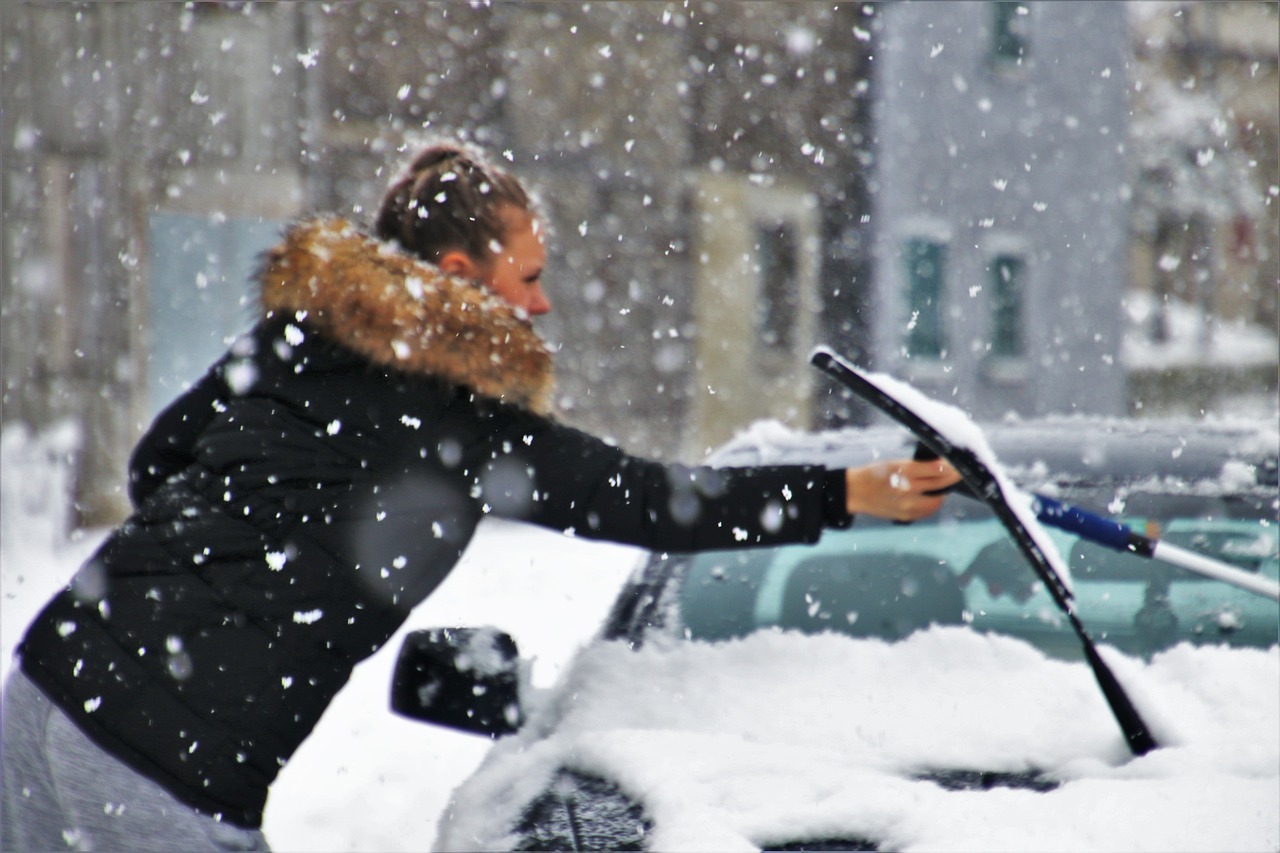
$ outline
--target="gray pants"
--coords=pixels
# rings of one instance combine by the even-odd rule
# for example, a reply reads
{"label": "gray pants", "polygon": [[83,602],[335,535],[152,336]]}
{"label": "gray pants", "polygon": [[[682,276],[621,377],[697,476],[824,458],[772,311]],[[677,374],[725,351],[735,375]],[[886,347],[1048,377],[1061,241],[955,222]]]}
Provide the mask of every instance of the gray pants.
{"label": "gray pants", "polygon": [[268,851],[262,831],[242,828],[199,813],[100,748],[78,729],[34,684],[15,668],[4,690],[0,729],[0,762],[3,772],[0,794],[0,850],[9,851],[93,850],[97,851]]}

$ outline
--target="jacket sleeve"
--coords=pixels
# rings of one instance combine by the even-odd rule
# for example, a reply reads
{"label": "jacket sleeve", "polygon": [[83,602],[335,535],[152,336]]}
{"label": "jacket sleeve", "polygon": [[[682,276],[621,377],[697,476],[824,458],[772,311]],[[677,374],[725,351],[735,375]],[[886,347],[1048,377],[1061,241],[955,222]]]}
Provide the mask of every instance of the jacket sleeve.
{"label": "jacket sleeve", "polygon": [[158,415],[133,452],[129,465],[129,494],[134,507],[139,507],[149,495],[173,475],[182,471],[193,461],[193,448],[198,436],[225,404],[227,390],[220,363],[209,370],[203,378],[179,397]]}
{"label": "jacket sleeve", "polygon": [[639,546],[655,551],[684,552],[817,541],[825,527],[846,526],[851,521],[845,509],[845,475],[814,466],[771,466],[747,468],[720,468],[667,465],[633,456],[586,433],[535,416],[522,414],[490,433],[495,441],[477,476],[477,492],[487,511],[585,537]]}

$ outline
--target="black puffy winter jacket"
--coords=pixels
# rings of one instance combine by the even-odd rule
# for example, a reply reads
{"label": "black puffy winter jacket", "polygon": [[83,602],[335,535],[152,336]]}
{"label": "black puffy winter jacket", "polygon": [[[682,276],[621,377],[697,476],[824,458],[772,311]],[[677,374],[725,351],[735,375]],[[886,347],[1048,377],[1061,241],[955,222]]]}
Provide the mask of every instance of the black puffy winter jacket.
{"label": "black puffy winter jacket", "polygon": [[[259,827],[269,785],[360,661],[378,650],[454,566],[482,517],[491,513],[573,533],[670,552],[817,540],[824,525],[845,523],[843,477],[812,468],[687,469],[643,461],[539,413],[549,392],[549,361],[531,328],[469,284],[447,278],[336,221],[298,225],[270,257],[262,275],[264,318],[209,374],[158,418],[131,462],[131,495],[137,509],[34,621],[19,649],[22,669],[97,742],[199,810],[247,827]],[[781,523],[761,526],[768,509]]]}

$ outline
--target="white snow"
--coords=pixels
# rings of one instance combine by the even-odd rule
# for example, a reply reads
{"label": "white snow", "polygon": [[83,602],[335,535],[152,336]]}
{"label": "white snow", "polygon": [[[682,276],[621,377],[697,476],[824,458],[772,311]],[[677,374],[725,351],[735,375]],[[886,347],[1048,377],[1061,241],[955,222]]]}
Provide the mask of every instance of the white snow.
{"label": "white snow", "polygon": [[[484,772],[460,797],[485,803],[481,812],[449,826],[454,841],[492,832],[561,764],[611,776],[659,821],[654,849],[747,850],[761,842],[858,830],[894,849],[1071,850],[1275,850],[1280,848],[1280,651],[1175,648],[1146,663],[1103,649],[1108,661],[1165,747],[1131,760],[1093,679],[1084,665],[1049,660],[1021,642],[972,634],[962,629],[933,629],[899,644],[767,633],[720,645],[653,643],[638,652],[603,644],[581,653],[567,682],[552,686],[599,624],[638,552],[509,524],[486,522],[462,563],[405,627],[498,626],[515,636],[525,656],[534,656],[532,720],[523,733],[500,742]],[[489,742],[405,720],[387,711],[391,670],[401,639],[399,635],[358,671],[281,776],[271,795],[265,831],[276,850],[423,850],[433,845],[454,789],[482,764]],[[11,652],[26,622],[102,540],[103,531],[68,537],[58,496],[65,493],[64,447],[9,430],[3,435],[0,560],[0,672],[8,674]],[[1050,794],[1011,790],[955,794],[899,775],[901,770],[955,762],[995,770],[1046,769],[1068,782]],[[501,764],[524,768],[525,776],[497,778]]]}
{"label": "white snow", "polygon": [[1151,341],[1148,330],[1155,305],[1150,294],[1131,290],[1123,300],[1128,319],[1122,344],[1121,362],[1128,368],[1149,370],[1191,366],[1234,366],[1273,365],[1280,368],[1280,338],[1275,330],[1255,324],[1206,317],[1197,307],[1178,299],[1171,299],[1167,302],[1169,339],[1164,342]]}
{"label": "white snow", "polygon": [[[657,825],[650,842],[657,850],[752,850],[765,843],[820,837],[870,837],[895,850],[1272,850],[1280,840],[1280,651],[1177,647],[1147,664],[1112,654],[1108,658],[1164,747],[1133,760],[1087,666],[1052,660],[1020,641],[953,628],[934,628],[892,645],[880,641],[774,632],[720,644],[678,643],[632,651],[619,642],[590,647],[522,734],[500,743],[477,777],[460,792],[460,808],[441,839],[450,849],[491,849],[502,840],[502,827],[561,765],[610,779],[645,806]],[[1045,769],[1066,783],[1050,794],[1013,790],[956,793],[909,778],[913,772],[947,766],[1010,772]]]}

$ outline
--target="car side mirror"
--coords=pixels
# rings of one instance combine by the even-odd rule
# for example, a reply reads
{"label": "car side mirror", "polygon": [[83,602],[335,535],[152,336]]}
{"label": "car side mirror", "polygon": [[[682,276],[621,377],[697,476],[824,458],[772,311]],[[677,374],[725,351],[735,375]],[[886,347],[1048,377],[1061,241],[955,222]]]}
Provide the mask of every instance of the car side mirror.
{"label": "car side mirror", "polygon": [[492,629],[447,628],[415,631],[406,636],[395,667],[391,691],[391,709],[409,718],[470,733],[487,735],[494,738],[517,731],[524,721],[519,698],[520,664],[516,643],[508,634]]}

